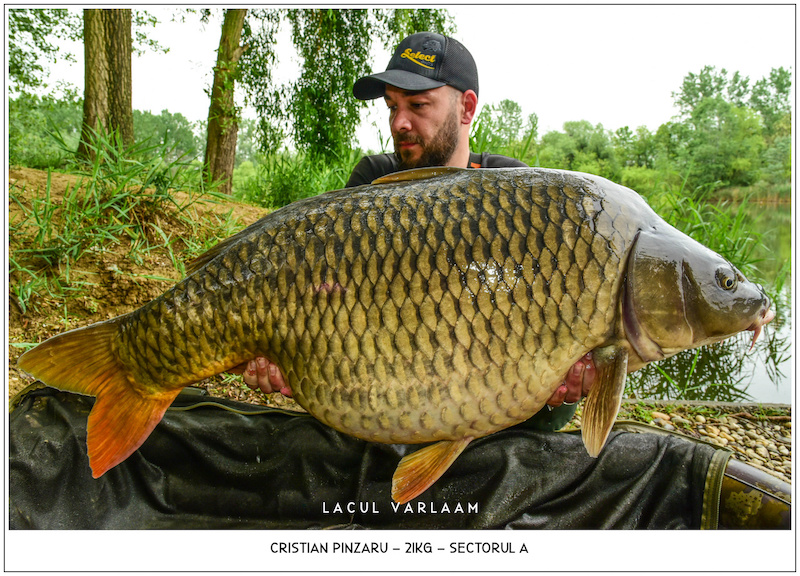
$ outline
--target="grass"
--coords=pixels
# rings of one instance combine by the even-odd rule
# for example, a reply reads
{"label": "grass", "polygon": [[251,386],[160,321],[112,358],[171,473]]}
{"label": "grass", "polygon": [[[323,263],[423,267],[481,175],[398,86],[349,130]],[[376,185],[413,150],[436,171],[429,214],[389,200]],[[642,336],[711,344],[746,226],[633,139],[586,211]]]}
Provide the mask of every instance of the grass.
{"label": "grass", "polygon": [[233,196],[239,200],[252,204],[269,208],[278,208],[300,199],[314,196],[327,191],[344,188],[352,169],[362,155],[361,150],[341,150],[337,161],[328,163],[311,157],[303,153],[282,152],[264,156],[257,166],[248,165],[246,178],[238,178],[234,173],[234,183]]}
{"label": "grass", "polygon": [[[200,187],[199,167],[180,160],[167,164],[162,160],[170,151],[142,144],[127,148],[99,133],[92,142],[93,160],[86,165],[73,156],[70,172],[78,177],[76,183],[67,187],[61,199],[54,198],[50,171],[45,188],[34,195],[12,187],[9,191],[9,199],[17,209],[9,223],[9,283],[12,301],[23,315],[43,297],[65,301],[66,297],[82,288],[71,276],[72,268],[87,254],[100,254],[113,248],[125,247],[129,260],[141,265],[152,250],[166,249],[174,268],[182,275],[185,271],[182,257],[188,244],[190,253],[199,252],[241,228],[237,219],[213,216],[198,221],[188,210],[193,204],[215,198],[213,191],[207,191],[203,198],[191,191]],[[175,217],[187,234],[165,233],[164,219]],[[178,199],[176,192],[186,190],[189,195]],[[152,279],[171,280],[152,275]]]}

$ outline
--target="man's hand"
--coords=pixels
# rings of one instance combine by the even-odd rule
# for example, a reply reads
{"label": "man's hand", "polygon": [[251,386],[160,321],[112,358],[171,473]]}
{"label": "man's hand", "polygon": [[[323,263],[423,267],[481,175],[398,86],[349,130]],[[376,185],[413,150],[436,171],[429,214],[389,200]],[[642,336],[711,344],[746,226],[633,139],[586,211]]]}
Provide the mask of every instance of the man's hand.
{"label": "man's hand", "polygon": [[[588,394],[594,382],[595,372],[591,351],[571,367],[565,378],[564,382],[559,386],[547,402],[550,407],[557,407],[564,403],[573,404]],[[268,394],[278,392],[291,398],[292,394],[279,368],[264,357],[257,357],[246,364],[241,365],[230,371],[236,373],[243,373],[244,382],[253,390],[259,389],[263,392]]]}
{"label": "man's hand", "polygon": [[270,394],[275,392],[279,392],[285,396],[292,397],[292,392],[286,383],[284,377],[277,365],[274,364],[264,357],[258,357],[250,361],[237,366],[229,370],[230,373],[243,374],[244,383],[253,390],[260,389],[263,393]]}
{"label": "man's hand", "polygon": [[582,397],[587,396],[594,382],[596,374],[591,352],[589,352],[571,367],[564,380],[549,399],[546,404],[552,407],[557,407],[565,403],[569,405],[579,401]]}

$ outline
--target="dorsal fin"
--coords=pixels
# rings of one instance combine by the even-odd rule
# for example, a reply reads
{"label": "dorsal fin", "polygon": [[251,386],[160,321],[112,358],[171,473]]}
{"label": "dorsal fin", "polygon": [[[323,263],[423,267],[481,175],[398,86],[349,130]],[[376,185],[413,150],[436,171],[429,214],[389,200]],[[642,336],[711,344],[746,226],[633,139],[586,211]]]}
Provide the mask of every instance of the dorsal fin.
{"label": "dorsal fin", "polygon": [[433,167],[419,168],[392,173],[374,180],[371,184],[378,184],[428,179],[443,175],[451,174],[467,170],[467,168],[463,168],[448,166],[441,166],[437,167]]}

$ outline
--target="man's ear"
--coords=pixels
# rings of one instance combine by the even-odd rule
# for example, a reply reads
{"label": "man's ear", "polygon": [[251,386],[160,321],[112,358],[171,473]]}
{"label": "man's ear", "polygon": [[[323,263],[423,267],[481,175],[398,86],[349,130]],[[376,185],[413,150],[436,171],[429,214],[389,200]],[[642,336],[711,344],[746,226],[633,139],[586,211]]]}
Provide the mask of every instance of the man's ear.
{"label": "man's ear", "polygon": [[478,100],[477,95],[473,90],[468,90],[463,93],[461,98],[462,104],[461,124],[470,124],[472,121],[476,113]]}

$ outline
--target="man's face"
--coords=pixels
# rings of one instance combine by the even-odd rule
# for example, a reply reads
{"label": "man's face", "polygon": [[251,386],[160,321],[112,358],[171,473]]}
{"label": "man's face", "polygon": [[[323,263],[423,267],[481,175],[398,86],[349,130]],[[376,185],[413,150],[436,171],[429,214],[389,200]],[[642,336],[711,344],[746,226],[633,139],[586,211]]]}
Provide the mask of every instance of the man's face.
{"label": "man's face", "polygon": [[386,85],[385,100],[390,112],[390,126],[396,153],[400,161],[400,168],[407,169],[421,167],[446,165],[458,145],[460,124],[458,113],[458,91],[447,86],[431,90],[419,92],[406,91]]}

